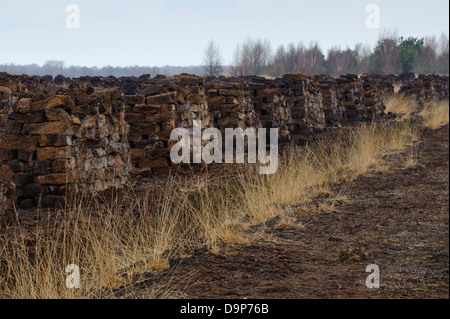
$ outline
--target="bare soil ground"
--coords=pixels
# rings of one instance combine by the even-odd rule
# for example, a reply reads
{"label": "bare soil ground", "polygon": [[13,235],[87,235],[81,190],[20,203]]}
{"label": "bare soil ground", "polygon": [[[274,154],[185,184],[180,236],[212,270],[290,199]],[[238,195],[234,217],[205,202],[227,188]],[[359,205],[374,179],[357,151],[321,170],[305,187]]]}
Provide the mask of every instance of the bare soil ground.
{"label": "bare soil ground", "polygon": [[[252,245],[237,245],[221,247],[219,252],[215,253],[205,251],[188,258],[171,261],[172,267],[133,287],[133,290],[156,285],[167,285],[170,281],[170,288],[174,297],[193,298],[281,298],[285,299],[320,298],[449,298],[449,126],[433,131],[424,129],[421,133],[421,143],[416,146],[419,152],[417,166],[404,169],[405,154],[391,155],[386,158],[388,169],[381,172],[373,172],[344,185],[337,185],[335,192],[344,191],[348,199],[334,211],[298,211],[293,214],[297,225],[281,225],[276,218],[252,230],[265,234]],[[365,271],[368,264],[377,264],[380,269],[381,289],[366,289],[365,282],[368,275]]]}

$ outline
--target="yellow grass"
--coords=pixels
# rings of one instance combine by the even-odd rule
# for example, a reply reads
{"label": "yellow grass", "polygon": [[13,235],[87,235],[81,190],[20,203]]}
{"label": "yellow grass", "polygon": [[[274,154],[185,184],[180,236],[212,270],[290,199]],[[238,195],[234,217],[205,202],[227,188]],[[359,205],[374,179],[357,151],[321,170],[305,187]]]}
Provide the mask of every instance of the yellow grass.
{"label": "yellow grass", "polygon": [[343,134],[339,142],[329,144],[322,142],[312,147],[291,149],[281,163],[277,174],[270,176],[264,176],[252,175],[243,183],[244,187],[243,202],[247,213],[257,224],[280,214],[279,205],[293,205],[306,203],[312,199],[317,197],[330,190],[331,185],[366,174],[369,170],[381,168],[383,156],[393,152],[400,151],[417,140],[417,131],[407,123],[398,123],[393,125],[362,124],[350,131],[348,139]]}
{"label": "yellow grass", "polygon": [[407,169],[416,167],[418,164],[419,153],[416,148],[411,148],[407,153],[404,162],[404,168]]}
{"label": "yellow grass", "polygon": [[403,119],[409,119],[419,108],[416,101],[412,96],[408,96],[403,94],[390,94],[392,95],[387,95],[383,97],[383,101],[386,107],[385,111],[386,115],[390,113],[398,115],[403,115]]}
{"label": "yellow grass", "polygon": [[423,119],[423,125],[428,128],[434,129],[438,129],[449,123],[449,101],[427,101],[423,109],[419,114]]}
{"label": "yellow grass", "polygon": [[403,85],[398,84],[394,84],[394,93],[396,93],[397,94],[400,90],[402,86]]}
{"label": "yellow grass", "polygon": [[385,111],[387,114],[392,113],[392,114],[401,115],[399,119],[401,120],[410,119],[412,115],[417,114],[423,119],[423,126],[432,129],[437,129],[449,123],[449,101],[439,101],[429,100],[425,102],[425,104],[421,110],[414,97],[401,94],[391,94],[383,97],[383,101],[386,107]]}
{"label": "yellow grass", "polygon": [[[79,198],[68,204],[54,220],[54,224],[48,224],[32,230],[18,220],[9,226],[0,244],[0,298],[114,298],[116,289],[125,289],[129,284],[139,282],[144,274],[156,272],[169,267],[169,260],[177,256],[185,256],[202,246],[219,253],[220,243],[233,244],[249,244],[262,234],[253,234],[249,230],[251,226],[263,223],[274,217],[280,217],[279,226],[296,227],[295,214],[307,213],[308,204],[317,197],[327,197],[319,208],[326,211],[334,211],[339,203],[347,200],[345,194],[333,194],[331,187],[337,183],[347,182],[371,170],[383,169],[383,156],[403,150],[417,140],[417,128],[407,121],[391,124],[363,124],[344,132],[333,142],[322,141],[306,147],[291,147],[281,157],[278,173],[269,176],[259,175],[256,167],[248,166],[235,177],[214,185],[208,176],[192,178],[185,182],[172,176],[157,192],[149,191],[145,196],[135,195],[131,189],[120,196],[112,195],[107,198],[89,197]],[[65,283],[66,278],[65,267],[70,264],[79,265],[81,272],[81,289],[67,289]],[[146,298],[171,297],[170,284],[163,287],[149,287],[145,293]],[[442,114],[441,106],[425,110],[423,116],[427,125]],[[35,235],[30,242],[30,231]]]}

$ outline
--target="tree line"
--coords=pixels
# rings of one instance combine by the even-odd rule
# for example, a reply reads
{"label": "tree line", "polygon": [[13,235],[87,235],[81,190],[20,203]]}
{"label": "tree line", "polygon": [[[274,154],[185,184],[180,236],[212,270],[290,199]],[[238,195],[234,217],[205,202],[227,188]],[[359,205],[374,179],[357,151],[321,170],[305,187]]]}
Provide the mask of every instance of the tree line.
{"label": "tree line", "polygon": [[144,74],[150,74],[154,76],[160,74],[170,76],[177,74],[186,73],[201,75],[216,75],[223,74],[235,76],[261,75],[277,77],[287,73],[294,73],[299,72],[313,75],[324,74],[332,76],[338,76],[349,73],[356,74],[398,74],[412,72],[422,74],[449,74],[449,37],[443,33],[438,39],[434,36],[421,38],[413,37],[403,38],[394,33],[384,32],[379,38],[373,49],[368,45],[358,44],[353,48],[348,48],[333,47],[325,54],[317,42],[282,45],[274,50],[267,39],[255,39],[249,38],[236,46],[231,61],[225,65],[219,46],[211,39],[204,51],[203,65],[195,66],[179,66],[147,67],[139,66],[119,67],[107,66],[100,68],[96,67],[68,66],[62,61],[51,60],[42,65],[34,64],[28,65],[0,64],[0,72],[7,72],[11,74],[46,75],[56,76],[60,74],[69,77],[94,76],[140,76]]}
{"label": "tree line", "polygon": [[[270,42],[265,39],[247,39],[242,44],[238,44],[234,52],[229,71],[233,76],[262,75],[267,75],[276,77],[288,73],[298,72],[315,75],[322,74],[333,76],[338,76],[349,73],[358,74],[399,74],[412,72],[423,74],[449,74],[449,38],[443,33],[438,40],[435,36],[422,38],[412,37],[405,38],[397,36],[397,34],[385,32],[379,38],[373,50],[368,45],[358,44],[353,48],[342,49],[338,47],[331,48],[325,55],[317,42],[312,42],[308,45],[291,43],[286,46],[282,45],[273,51]],[[219,46],[211,40],[204,52],[204,73],[210,75],[217,75],[225,70],[219,66],[223,64]]]}
{"label": "tree line", "polygon": [[113,76],[117,77],[128,76],[133,76],[138,77],[144,74],[150,74],[154,76],[159,74],[169,76],[183,73],[198,74],[203,74],[203,66],[175,66],[149,67],[139,66],[119,67],[107,66],[99,68],[97,67],[73,66],[66,66],[64,61],[50,60],[41,65],[35,64],[26,65],[6,64],[0,64],[0,72],[6,72],[10,74],[22,75],[22,74],[43,76],[46,75],[50,75],[54,76],[61,75],[68,77],[75,78],[85,76]]}

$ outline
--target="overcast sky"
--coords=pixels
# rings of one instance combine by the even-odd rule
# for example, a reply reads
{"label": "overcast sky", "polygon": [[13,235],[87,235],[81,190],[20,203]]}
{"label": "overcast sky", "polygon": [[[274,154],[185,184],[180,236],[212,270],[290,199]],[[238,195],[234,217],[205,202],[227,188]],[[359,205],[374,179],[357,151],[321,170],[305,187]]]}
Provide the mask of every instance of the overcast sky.
{"label": "overcast sky", "polygon": [[[274,50],[279,44],[318,41],[325,53],[332,46],[351,47],[360,42],[373,46],[383,29],[396,30],[399,35],[420,37],[430,35],[440,36],[444,32],[447,36],[449,32],[449,0],[443,0],[318,0],[312,1],[286,0],[111,0],[0,0],[0,63],[28,64],[33,63],[43,64],[47,60],[63,60],[68,65],[101,66],[109,65],[118,66],[140,65],[145,66],[184,65],[201,65],[204,48],[210,39],[214,39],[221,48],[225,63],[229,63],[236,45],[248,37],[269,39]],[[380,10],[380,29],[370,29],[366,27],[366,7],[370,4],[377,4]],[[80,10],[80,29],[69,29],[66,25],[66,7],[70,4],[77,4]]]}

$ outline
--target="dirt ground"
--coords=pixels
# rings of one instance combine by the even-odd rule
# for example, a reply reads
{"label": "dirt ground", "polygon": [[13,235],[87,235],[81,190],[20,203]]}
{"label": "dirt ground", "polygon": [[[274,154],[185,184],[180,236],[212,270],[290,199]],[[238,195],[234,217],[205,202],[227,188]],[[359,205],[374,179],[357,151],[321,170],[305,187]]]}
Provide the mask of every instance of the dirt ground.
{"label": "dirt ground", "polygon": [[[185,259],[171,261],[172,267],[141,283],[140,287],[170,283],[173,295],[185,298],[255,298],[259,299],[352,298],[449,298],[449,126],[436,131],[424,130],[421,134],[421,143],[416,146],[419,151],[417,166],[405,169],[403,165],[406,154],[392,155],[385,159],[390,168],[385,171],[370,173],[336,189],[342,188],[348,200],[332,212],[297,213],[295,218],[302,227],[278,226],[277,220],[272,220],[263,226],[265,237],[251,246],[239,245],[224,247],[216,254],[206,251]],[[368,289],[365,284],[367,276],[366,267],[370,264],[378,265],[380,273],[380,289]]]}

